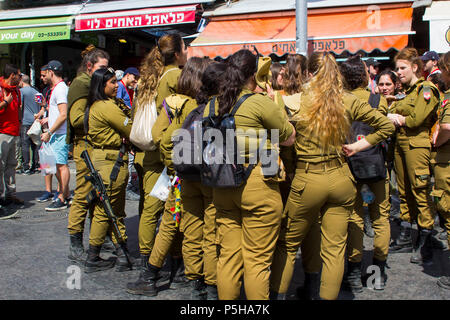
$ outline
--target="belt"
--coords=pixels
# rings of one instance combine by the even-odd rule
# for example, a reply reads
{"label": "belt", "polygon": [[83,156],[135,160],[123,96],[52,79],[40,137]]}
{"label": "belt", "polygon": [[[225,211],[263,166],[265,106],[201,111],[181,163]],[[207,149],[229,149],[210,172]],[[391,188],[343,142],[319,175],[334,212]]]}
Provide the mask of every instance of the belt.
{"label": "belt", "polygon": [[346,161],[342,159],[338,158],[335,158],[330,160],[314,163],[313,162],[297,161],[297,162],[296,168],[299,169],[312,170],[319,171],[317,170],[324,171],[331,169],[341,167],[343,163],[346,163]]}

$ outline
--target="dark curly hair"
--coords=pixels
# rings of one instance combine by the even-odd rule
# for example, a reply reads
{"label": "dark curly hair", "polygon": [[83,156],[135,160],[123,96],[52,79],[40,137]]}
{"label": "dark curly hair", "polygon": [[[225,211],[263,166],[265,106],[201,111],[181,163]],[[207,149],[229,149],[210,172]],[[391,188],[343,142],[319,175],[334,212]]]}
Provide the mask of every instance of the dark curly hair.
{"label": "dark curly hair", "polygon": [[307,58],[300,54],[290,54],[287,56],[285,70],[283,77],[283,87],[286,94],[291,95],[301,92],[303,84],[307,69]]}
{"label": "dark curly hair", "polygon": [[231,110],[231,109],[237,101],[238,96],[242,90],[245,84],[256,71],[256,56],[250,51],[246,49],[241,49],[232,55],[227,62],[227,67],[224,73],[218,96],[219,104],[219,116],[222,116]]}
{"label": "dark curly hair", "polygon": [[340,65],[340,70],[343,80],[344,84],[344,88],[350,91],[362,87],[367,87],[368,83],[368,78],[366,66],[359,55],[355,55],[350,57]]}
{"label": "dark curly hair", "polygon": [[214,61],[208,65],[203,74],[201,79],[202,85],[196,97],[197,104],[199,105],[207,103],[210,97],[218,94],[221,79],[225,71],[227,66],[224,62],[218,62]]}

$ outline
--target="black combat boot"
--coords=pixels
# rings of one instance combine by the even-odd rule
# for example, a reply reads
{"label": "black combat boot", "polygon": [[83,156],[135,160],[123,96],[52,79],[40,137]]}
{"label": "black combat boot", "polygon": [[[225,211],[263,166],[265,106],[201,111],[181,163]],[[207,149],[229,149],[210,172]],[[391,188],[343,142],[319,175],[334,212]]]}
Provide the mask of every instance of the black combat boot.
{"label": "black combat boot", "polygon": [[378,283],[376,278],[376,281],[374,287],[375,290],[384,290],[386,285],[387,279],[387,275],[385,272],[386,264],[386,260],[382,261],[375,258],[373,258],[373,263],[371,264],[378,266],[380,270],[380,282]]}
{"label": "black combat boot", "polygon": [[203,278],[199,278],[201,279],[190,280],[189,283],[191,290],[190,299],[193,300],[206,300],[207,298],[206,284],[204,283]]}
{"label": "black combat boot", "polygon": [[105,252],[111,253],[115,255],[117,254],[116,252],[116,248],[113,242],[109,236],[106,236],[104,242],[102,246],[102,251]]}
{"label": "black combat boot", "polygon": [[280,293],[270,290],[269,296],[269,300],[286,300],[286,293]]}
{"label": "black combat boot", "polygon": [[114,265],[114,260],[105,260],[101,258],[100,259],[99,253],[100,255],[101,246],[97,246],[89,245],[89,247],[87,253],[87,258],[85,264],[85,272],[88,273],[105,270],[108,269],[112,268]]}
{"label": "black combat boot", "polygon": [[412,252],[411,226],[411,224],[407,222],[403,221],[402,220],[400,227],[400,234],[398,238],[391,242],[389,250],[389,253],[407,253]]}
{"label": "black combat boot", "polygon": [[433,255],[432,247],[430,238],[432,233],[432,230],[423,229],[419,228],[419,234],[416,240],[415,244],[410,261],[412,263],[418,264],[425,263],[431,263]]}
{"label": "black combat boot", "polygon": [[364,225],[364,233],[365,233],[367,237],[374,238],[375,232],[374,234],[374,230],[372,226],[372,222],[369,214],[365,212],[364,213],[363,217]]}
{"label": "black combat boot", "polygon": [[298,287],[297,290],[297,295],[300,300],[318,300],[319,298],[320,277],[319,273],[306,273],[305,271],[305,277],[304,284],[302,287]]}
{"label": "black combat boot", "polygon": [[128,261],[124,251],[125,249],[127,252],[128,256],[130,260],[132,260],[131,256],[130,256],[125,242],[124,250],[119,244],[116,245],[116,252],[117,256],[116,263],[116,270],[117,272],[121,272],[125,271],[132,270],[133,265],[133,261]]}
{"label": "black combat boot", "polygon": [[215,285],[208,285],[207,283],[206,288],[207,296],[207,300],[218,300],[218,295],[217,286]]}
{"label": "black combat boot", "polygon": [[361,279],[361,262],[350,262],[349,260],[348,265],[348,269],[343,279],[344,288],[351,291],[355,293],[359,293],[363,291],[363,287]]}
{"label": "black combat boot", "polygon": [[184,265],[182,257],[171,257],[171,269],[170,280],[171,282],[170,287],[173,289],[177,289],[184,288],[188,287],[190,282],[185,276],[184,269]]}
{"label": "black combat boot", "polygon": [[143,271],[141,271],[138,279],[136,282],[132,282],[127,284],[127,292],[131,294],[139,295],[152,296],[156,296],[158,292],[157,290],[156,283],[159,277],[159,272],[161,268],[156,267],[148,263]]}
{"label": "black combat boot", "polygon": [[146,265],[147,266],[149,262],[150,254],[140,254],[140,259],[139,264],[136,269],[142,271],[146,269]]}
{"label": "black combat boot", "polygon": [[85,251],[84,252],[83,241],[83,233],[79,233],[73,234],[69,234],[70,240],[69,254],[68,257],[72,262],[85,262],[87,257],[87,255]]}

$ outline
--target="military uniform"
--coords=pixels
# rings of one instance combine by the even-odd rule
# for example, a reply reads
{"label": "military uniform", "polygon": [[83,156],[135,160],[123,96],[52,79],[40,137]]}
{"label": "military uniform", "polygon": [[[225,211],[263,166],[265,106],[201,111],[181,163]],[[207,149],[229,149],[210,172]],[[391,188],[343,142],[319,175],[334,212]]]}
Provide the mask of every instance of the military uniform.
{"label": "military uniform", "polygon": [[[321,217],[321,249],[320,253],[323,263],[320,290],[320,297],[324,299],[336,299],[339,292],[344,271],[345,250],[347,238],[348,220],[352,212],[356,195],[355,180],[345,160],[339,156],[338,152],[324,154],[317,138],[310,135],[305,129],[308,124],[303,120],[305,115],[314,103],[310,94],[305,90],[298,116],[296,145],[297,157],[297,167],[291,190],[284,214],[280,235],[277,244],[272,265],[271,288],[274,292],[285,293],[289,287],[294,269],[295,259],[298,248],[314,223]],[[344,104],[346,108],[348,118],[353,121],[363,121],[377,130],[365,138],[373,146],[385,139],[394,131],[394,127],[389,120],[369,105],[350,94],[344,94]]]}
{"label": "military uniform", "polygon": [[[384,180],[372,183],[366,183],[375,196],[374,202],[368,205],[370,216],[375,233],[374,242],[374,258],[380,261],[385,261],[389,250],[390,234],[389,213],[390,213],[389,190],[389,177]],[[364,233],[363,229],[364,225],[363,219],[364,213],[363,202],[361,194],[362,183],[357,183],[357,191],[354,209],[349,221],[348,240],[348,260],[351,262],[361,262],[363,253],[363,241]],[[355,96],[362,101],[368,102],[371,92],[364,88],[359,88],[352,91]],[[381,97],[378,109],[383,115],[387,115],[388,104],[385,98]]]}
{"label": "military uniform", "polygon": [[[447,239],[450,247],[450,172],[449,168],[450,160],[450,140],[444,144],[437,148],[436,156],[432,161],[433,169],[435,178],[435,182],[433,190],[431,194],[435,199],[437,209],[445,220],[445,226],[447,230]],[[447,90],[445,94],[440,115],[439,124],[450,124],[450,90]]]}
{"label": "military uniform", "polygon": [[[322,264],[320,256],[320,216],[317,223],[311,226],[309,233],[301,244],[301,251],[302,263],[305,274],[305,279],[303,287],[298,288],[298,292],[299,298],[314,299],[317,294],[316,289]],[[283,201],[283,205],[286,206],[289,194],[291,190],[292,179],[295,174],[297,159],[295,145],[290,146],[280,146],[280,154],[286,173],[286,180],[280,182],[280,190]],[[296,115],[299,111],[301,104],[301,99],[302,93],[298,93],[291,95],[287,95],[282,91],[276,91],[274,99],[275,103],[281,107],[294,126],[296,125]]]}
{"label": "military uniform", "polygon": [[[153,151],[137,152],[135,158],[135,167],[139,177],[140,191],[139,211],[140,215],[138,236],[140,253],[148,260],[155,243],[156,231],[156,227],[159,219],[164,210],[164,202],[156,198],[149,195],[163,170],[164,166],[161,161],[160,151],[157,149]],[[161,79],[157,88],[156,104],[158,115],[161,111],[163,100],[169,95],[176,92],[178,79],[182,70],[172,64],[164,67]]]}
{"label": "military uniform", "polygon": [[[251,300],[269,298],[269,285],[270,269],[274,250],[279,231],[282,211],[282,203],[279,189],[278,180],[263,175],[262,168],[259,164],[252,171],[247,181],[237,188],[221,188],[213,189],[213,202],[217,210],[216,215],[218,237],[220,254],[217,265],[217,283],[219,298],[226,300],[239,298],[242,277],[244,281],[246,297]],[[292,127],[278,106],[267,97],[261,94],[257,94],[248,98],[239,108],[234,116],[237,129],[279,129],[279,142],[287,140],[292,134]],[[243,148],[241,148],[242,155],[247,162],[251,154]],[[237,99],[251,91],[244,88]],[[209,115],[209,108],[205,108],[205,116]],[[218,101],[216,107],[216,114],[218,109]],[[270,141],[265,147],[270,147]]]}
{"label": "military uniform", "polygon": [[[212,201],[212,188],[202,185],[200,181],[182,180],[181,185],[181,194],[182,214],[180,230],[183,234],[183,246],[182,250],[185,267],[185,275],[188,280],[195,280],[204,277],[204,280],[207,285],[216,286],[217,249],[216,242],[216,211]],[[197,103],[195,99],[184,95],[179,94],[167,97],[166,101],[172,113],[177,115],[167,129],[164,134],[161,141],[160,149],[164,159],[164,164],[168,167],[168,172],[173,173],[172,151],[173,147],[172,139],[172,135],[177,129],[181,128],[184,121],[191,111],[197,107]]]}
{"label": "military uniform", "polygon": [[[434,215],[431,209],[428,191],[430,180],[430,155],[431,149],[430,134],[430,130],[435,120],[439,99],[439,95],[437,90],[431,82],[420,80],[406,90],[406,97],[402,100],[395,102],[395,113],[405,116],[405,126],[398,129],[396,136],[394,163],[399,193],[401,202],[400,207],[402,220],[410,223],[417,221],[419,228],[430,230],[433,228],[434,220]],[[427,93],[425,87],[429,87]]]}
{"label": "military uniform", "polygon": [[[115,99],[105,100],[97,101],[91,106],[89,116],[89,128],[88,137],[93,147],[92,154],[92,162],[101,175],[107,191],[114,213],[117,217],[117,223],[123,238],[127,239],[124,222],[125,214],[125,190],[128,177],[127,158],[127,154],[124,155],[122,164],[120,167],[116,181],[110,182],[110,174],[116,162],[123,138],[128,139],[130,134],[132,125],[131,114],[125,104],[122,103],[122,108],[117,104],[121,102]],[[90,245],[98,247],[103,244],[106,234],[111,232],[111,227],[108,217],[104,211],[102,203],[97,202],[95,206],[90,233]],[[114,243],[118,242],[114,234],[112,234],[112,239]]]}
{"label": "military uniform", "polygon": [[86,216],[90,207],[87,202],[86,197],[92,188],[91,183],[85,180],[84,176],[90,173],[84,161],[81,157],[81,152],[87,150],[88,154],[92,157],[92,147],[86,140],[83,123],[87,99],[91,77],[86,73],[82,73],[73,81],[69,89],[68,96],[69,108],[67,125],[69,129],[66,143],[69,144],[73,143],[73,157],[76,167],[76,186],[72,203],[70,209],[68,219],[68,226],[69,234],[72,235],[79,233],[83,233]]}

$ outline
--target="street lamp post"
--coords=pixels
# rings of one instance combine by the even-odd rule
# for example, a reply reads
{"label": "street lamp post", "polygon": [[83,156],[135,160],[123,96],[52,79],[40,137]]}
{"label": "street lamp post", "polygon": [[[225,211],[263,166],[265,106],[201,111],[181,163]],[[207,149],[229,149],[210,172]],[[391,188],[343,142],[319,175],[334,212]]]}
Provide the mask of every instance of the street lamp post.
{"label": "street lamp post", "polygon": [[307,56],[307,42],[308,44],[307,35],[307,0],[296,0],[296,53],[301,54]]}

